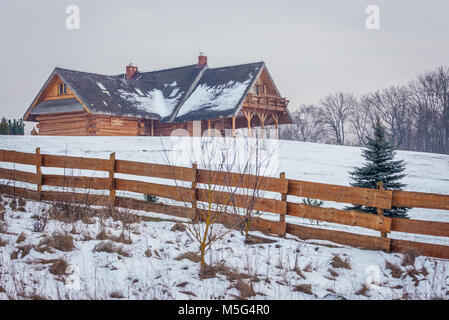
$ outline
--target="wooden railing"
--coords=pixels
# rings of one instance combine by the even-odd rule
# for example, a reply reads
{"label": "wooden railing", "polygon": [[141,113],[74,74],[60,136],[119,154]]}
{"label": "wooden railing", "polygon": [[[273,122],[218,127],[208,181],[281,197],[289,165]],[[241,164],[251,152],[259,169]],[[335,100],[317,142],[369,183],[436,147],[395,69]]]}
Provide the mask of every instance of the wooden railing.
{"label": "wooden railing", "polygon": [[[360,248],[400,252],[410,247],[423,255],[449,259],[449,246],[389,238],[388,233],[396,232],[445,237],[449,237],[449,223],[385,217],[386,216],[332,208],[311,206],[295,201],[295,197],[303,197],[388,209],[392,207],[412,207],[449,210],[449,195],[402,191],[393,191],[374,189],[366,189],[288,179],[283,172],[279,178],[269,177],[260,177],[252,175],[199,169],[195,166],[191,168],[121,160],[115,159],[115,154],[111,154],[110,159],[102,159],[41,154],[38,147],[35,154],[4,150],[0,150],[0,162],[6,162],[36,166],[36,173],[0,168],[0,180],[19,181],[36,185],[36,189],[19,188],[9,183],[0,185],[1,193],[38,200],[53,201],[76,201],[83,202],[87,200],[96,205],[113,206],[186,217],[190,217],[192,208],[174,204],[154,203],[127,197],[116,197],[116,191],[127,191],[142,194],[149,194],[186,203],[207,202],[210,198],[211,193],[200,185],[211,183],[213,177],[213,185],[251,189],[257,184],[258,190],[281,194],[280,200],[271,198],[258,197],[253,210],[263,212],[278,214],[280,219],[274,221],[257,217],[252,220],[251,225],[253,229],[282,236],[288,233],[304,239],[319,239]],[[298,217],[355,227],[366,228],[380,232],[380,236],[374,236],[306,226],[286,222],[286,216]],[[107,178],[46,174],[42,174],[42,167],[47,167],[102,171],[110,173]],[[246,208],[249,196],[245,194],[230,193],[224,190],[212,192],[214,204],[226,204],[231,197],[233,207]],[[160,178],[191,183],[191,187],[145,182],[114,177],[116,173],[145,177]],[[100,190],[109,190],[109,195],[97,195],[93,194],[42,190],[42,186],[46,186]]]}

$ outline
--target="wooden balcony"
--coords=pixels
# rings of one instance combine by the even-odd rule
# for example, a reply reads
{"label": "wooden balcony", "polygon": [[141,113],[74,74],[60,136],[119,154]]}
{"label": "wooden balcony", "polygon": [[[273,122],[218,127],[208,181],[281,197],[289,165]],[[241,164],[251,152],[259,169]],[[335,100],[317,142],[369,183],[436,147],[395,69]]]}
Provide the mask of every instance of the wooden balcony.
{"label": "wooden balcony", "polygon": [[263,109],[273,111],[277,111],[281,112],[285,111],[289,102],[286,98],[279,97],[274,95],[263,94],[261,95],[250,93],[248,93],[243,103],[243,107],[250,108]]}

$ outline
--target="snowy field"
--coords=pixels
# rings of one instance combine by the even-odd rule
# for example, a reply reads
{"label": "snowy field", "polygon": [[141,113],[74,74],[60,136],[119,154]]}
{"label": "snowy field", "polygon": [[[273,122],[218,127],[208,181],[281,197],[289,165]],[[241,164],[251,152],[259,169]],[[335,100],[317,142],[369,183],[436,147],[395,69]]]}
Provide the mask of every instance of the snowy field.
{"label": "snowy field", "polygon": [[[7,205],[0,237],[0,299],[220,299],[447,299],[449,295],[449,261],[419,256],[409,264],[402,254],[390,254],[378,251],[362,250],[315,240],[303,241],[288,235],[284,238],[270,237],[257,232],[253,233],[276,242],[248,245],[244,244],[244,236],[238,231],[232,231],[222,240],[217,242],[206,258],[206,262],[217,267],[217,273],[206,280],[198,277],[199,264],[195,259],[198,246],[185,231],[171,231],[176,222],[166,221],[173,218],[162,215],[137,212],[146,216],[148,220],[126,226],[119,220],[95,218],[87,224],[81,221],[66,223],[56,220],[49,220],[44,232],[34,232],[34,216],[51,207],[46,204],[28,201],[23,210],[13,210]],[[117,240],[98,240],[103,229],[108,234],[107,238],[119,238],[124,229],[127,241],[123,243]],[[103,252],[98,247],[111,242],[114,249],[110,252]],[[66,234],[72,241],[51,240],[58,234]],[[63,270],[56,262],[63,260]]]}
{"label": "snowy field", "polygon": [[[404,263],[402,254],[357,249],[317,240],[302,241],[290,235],[285,238],[271,238],[275,243],[245,245],[243,235],[237,231],[230,232],[225,239],[215,244],[214,250],[207,257],[207,262],[213,265],[222,264],[228,269],[209,279],[198,279],[198,263],[180,258],[181,254],[196,252],[198,247],[185,232],[171,230],[175,217],[143,212],[134,212],[146,217],[146,221],[127,226],[131,243],[115,243],[115,247],[123,248],[124,253],[93,252],[94,247],[105,241],[95,239],[102,229],[117,237],[123,230],[122,222],[95,218],[94,223],[49,221],[44,233],[34,232],[34,214],[50,209],[50,205],[29,201],[21,211],[9,205],[11,199],[4,197],[3,205],[6,210],[0,236],[0,298],[41,298],[62,299],[68,298],[101,299],[119,298],[132,299],[230,299],[239,298],[276,299],[402,299],[407,298],[416,299],[449,298],[449,261],[418,256],[413,264]],[[102,158],[108,159],[111,152],[115,152],[118,159],[158,163],[175,163],[179,165],[190,165],[191,158],[185,154],[173,158],[175,147],[168,138],[136,137],[65,137],[7,136],[0,139],[0,149],[34,152],[36,147],[41,147],[41,153]],[[273,165],[269,175],[277,176],[284,170],[288,178],[349,186],[348,171],[362,163],[360,148],[282,141],[275,148]],[[442,155],[399,151],[398,158],[407,161],[406,190],[449,194],[449,156]],[[67,251],[52,249],[41,253],[42,241],[56,232],[72,234],[74,249]],[[449,221],[449,211],[414,209],[409,212],[411,218],[424,220]],[[366,229],[325,223],[317,224],[306,219],[288,218],[289,222],[374,235],[379,233]],[[392,233],[391,237],[425,242],[449,244],[446,238],[399,234]],[[63,259],[72,269],[71,274],[54,275],[50,270],[56,259]],[[105,177],[105,173],[76,170],[68,173]],[[62,169],[44,168],[43,173],[63,173]],[[19,165],[16,169],[33,172],[35,167]],[[79,286],[75,289],[66,282],[75,277]],[[365,288],[366,279],[374,279],[375,285]],[[344,205],[326,201],[325,206],[341,207]],[[346,263],[342,264],[335,261],[336,254]],[[0,163],[1,167],[12,168],[12,164]],[[266,214],[266,218],[277,219],[279,216]],[[189,144],[191,139],[183,139],[182,144]],[[292,196],[290,201],[301,201]],[[162,181],[148,178],[147,181]],[[255,235],[269,237],[256,232]]]}

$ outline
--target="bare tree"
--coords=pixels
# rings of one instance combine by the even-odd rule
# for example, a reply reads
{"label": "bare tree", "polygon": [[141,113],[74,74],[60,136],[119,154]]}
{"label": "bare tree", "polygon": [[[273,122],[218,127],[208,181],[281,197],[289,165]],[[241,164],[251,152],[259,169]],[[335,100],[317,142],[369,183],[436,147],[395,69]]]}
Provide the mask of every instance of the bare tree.
{"label": "bare tree", "polygon": [[329,129],[329,132],[332,136],[335,143],[339,145],[344,145],[345,141],[346,125],[349,120],[351,112],[356,104],[356,98],[352,94],[339,92],[335,94],[331,94],[327,96],[320,101],[320,108],[318,115],[320,122]]}
{"label": "bare tree", "polygon": [[310,142],[323,142],[326,137],[326,131],[323,127],[319,120],[318,115],[319,110],[316,106],[312,105],[302,105],[299,109],[293,112],[292,115],[293,123],[285,128],[281,135],[281,138],[290,140],[294,140]]}
{"label": "bare tree", "polygon": [[[200,258],[200,276],[205,277],[209,269],[205,261],[206,253],[212,252],[213,244],[222,239],[233,229],[241,229],[245,234],[246,241],[248,240],[252,219],[260,214],[258,207],[264,192],[260,189],[263,182],[263,176],[270,175],[270,164],[272,153],[262,152],[264,148],[264,140],[257,139],[226,139],[216,137],[204,138],[189,139],[191,143],[196,139],[198,149],[191,154],[184,153],[183,157],[190,157],[192,163],[197,162],[199,166],[195,180],[192,186],[195,192],[195,199],[191,197],[185,188],[180,188],[182,202],[188,210],[188,217],[194,222],[187,225],[187,231],[191,238],[198,243]],[[166,160],[170,165],[174,164],[169,158],[166,151]],[[175,184],[181,186],[183,181],[177,181],[174,175]],[[180,144],[188,144],[189,140],[185,140]]]}

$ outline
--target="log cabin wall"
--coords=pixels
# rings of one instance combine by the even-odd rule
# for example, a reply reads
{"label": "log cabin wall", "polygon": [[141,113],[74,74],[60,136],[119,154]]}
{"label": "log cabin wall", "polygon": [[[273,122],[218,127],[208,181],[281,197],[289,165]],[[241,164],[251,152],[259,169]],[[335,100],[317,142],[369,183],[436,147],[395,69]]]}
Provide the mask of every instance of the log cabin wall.
{"label": "log cabin wall", "polygon": [[93,115],[90,128],[90,134],[100,136],[136,136],[140,134],[145,129],[140,127],[140,120],[135,118],[117,117],[113,116]]}
{"label": "log cabin wall", "polygon": [[37,117],[37,121],[39,122],[37,126],[39,130],[39,135],[56,135],[79,136],[84,136],[89,135],[88,129],[89,117],[88,113],[73,113],[71,114],[61,114],[45,115],[41,115]]}

